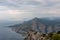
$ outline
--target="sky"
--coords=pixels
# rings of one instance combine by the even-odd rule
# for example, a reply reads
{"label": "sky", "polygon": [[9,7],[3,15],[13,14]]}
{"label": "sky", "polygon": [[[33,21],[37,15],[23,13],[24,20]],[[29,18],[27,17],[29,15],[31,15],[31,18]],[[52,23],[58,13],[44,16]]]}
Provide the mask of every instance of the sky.
{"label": "sky", "polygon": [[21,20],[30,19],[36,17],[41,17],[39,18],[46,17],[60,17],[60,0],[0,0],[0,20]]}

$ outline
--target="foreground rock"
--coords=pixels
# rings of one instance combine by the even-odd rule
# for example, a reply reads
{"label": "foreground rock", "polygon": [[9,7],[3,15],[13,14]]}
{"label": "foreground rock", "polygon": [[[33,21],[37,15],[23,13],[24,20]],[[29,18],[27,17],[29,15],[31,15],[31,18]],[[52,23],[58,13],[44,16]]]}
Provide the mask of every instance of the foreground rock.
{"label": "foreground rock", "polygon": [[[45,34],[33,31],[30,31],[26,33],[26,36],[24,40],[60,40],[60,31],[55,34],[56,33],[53,33]],[[57,37],[58,37],[58,38],[57,39]]]}

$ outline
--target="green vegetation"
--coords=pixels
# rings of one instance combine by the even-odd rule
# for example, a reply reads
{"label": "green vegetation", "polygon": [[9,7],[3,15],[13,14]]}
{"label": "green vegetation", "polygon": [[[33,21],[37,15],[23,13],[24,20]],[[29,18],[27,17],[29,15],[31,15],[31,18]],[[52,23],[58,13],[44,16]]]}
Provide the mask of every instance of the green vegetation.
{"label": "green vegetation", "polygon": [[58,34],[54,34],[52,39],[55,40],[60,40],[60,35]]}
{"label": "green vegetation", "polygon": [[55,40],[60,40],[60,31],[59,31],[53,35],[52,39]]}
{"label": "green vegetation", "polygon": [[56,32],[58,33],[49,33],[48,36],[49,38],[50,36],[51,40],[60,40],[60,31]]}

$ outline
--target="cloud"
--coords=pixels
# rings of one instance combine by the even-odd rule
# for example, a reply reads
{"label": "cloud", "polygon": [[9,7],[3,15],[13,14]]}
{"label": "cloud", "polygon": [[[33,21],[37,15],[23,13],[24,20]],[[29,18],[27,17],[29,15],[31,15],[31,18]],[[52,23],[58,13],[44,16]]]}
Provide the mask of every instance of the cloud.
{"label": "cloud", "polygon": [[9,15],[10,15],[12,19],[19,20],[27,18],[33,18],[33,14],[30,12],[28,12],[24,10],[9,10],[7,11]]}
{"label": "cloud", "polygon": [[36,1],[40,1],[41,2],[45,0],[33,0]]}
{"label": "cloud", "polygon": [[8,7],[4,6],[0,6],[1,10],[0,8],[1,12],[0,10],[0,20],[22,20],[26,18],[32,18],[33,16],[34,15],[30,12],[28,12],[24,10],[19,10],[9,9]]}
{"label": "cloud", "polygon": [[60,0],[0,0],[0,19],[4,19],[5,17],[5,19],[14,20],[19,20],[27,18],[32,18],[37,16],[38,17],[52,17],[50,16],[55,17],[60,17]]}

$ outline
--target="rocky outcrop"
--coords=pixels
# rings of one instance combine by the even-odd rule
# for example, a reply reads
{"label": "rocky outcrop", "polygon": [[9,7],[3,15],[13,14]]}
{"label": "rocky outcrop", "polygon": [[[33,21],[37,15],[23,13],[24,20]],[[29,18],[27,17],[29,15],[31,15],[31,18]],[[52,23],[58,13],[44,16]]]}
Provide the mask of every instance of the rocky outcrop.
{"label": "rocky outcrop", "polygon": [[24,40],[51,40],[50,36],[49,38],[48,35],[38,32],[30,31],[28,32],[27,33]]}
{"label": "rocky outcrop", "polygon": [[24,40],[60,40],[60,31],[53,33],[44,34],[39,32],[32,31],[28,31],[30,32],[27,32],[25,37]]}

